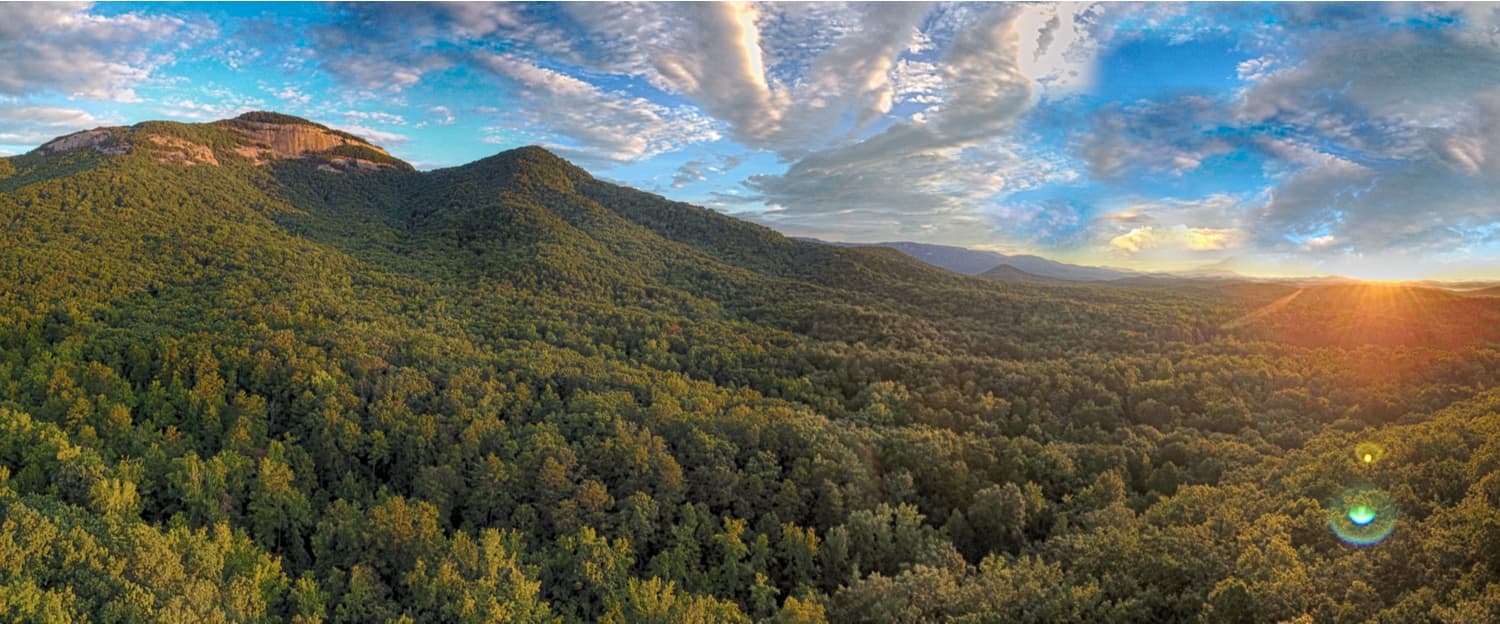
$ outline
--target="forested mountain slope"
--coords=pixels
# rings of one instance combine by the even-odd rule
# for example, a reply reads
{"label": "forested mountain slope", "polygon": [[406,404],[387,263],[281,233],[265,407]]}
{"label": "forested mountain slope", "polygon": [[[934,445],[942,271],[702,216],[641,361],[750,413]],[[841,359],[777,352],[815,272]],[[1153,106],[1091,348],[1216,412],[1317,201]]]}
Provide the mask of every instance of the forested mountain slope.
{"label": "forested mountain slope", "polygon": [[[1497,350],[1481,336],[1451,343],[1287,341],[1260,325],[1234,324],[1265,303],[1209,292],[999,282],[953,275],[889,250],[806,244],[711,211],[602,182],[540,148],[522,148],[452,169],[418,173],[373,145],[297,118],[262,113],[198,126],[158,122],[101,130],[0,164],[0,611],[19,621],[575,622],[1278,621],[1483,621],[1500,609]],[[1357,549],[1333,537],[1325,511],[1337,492],[1364,482],[1388,491],[1402,515],[1385,543]],[[1380,445],[1380,462],[1359,464],[1358,443]]]}

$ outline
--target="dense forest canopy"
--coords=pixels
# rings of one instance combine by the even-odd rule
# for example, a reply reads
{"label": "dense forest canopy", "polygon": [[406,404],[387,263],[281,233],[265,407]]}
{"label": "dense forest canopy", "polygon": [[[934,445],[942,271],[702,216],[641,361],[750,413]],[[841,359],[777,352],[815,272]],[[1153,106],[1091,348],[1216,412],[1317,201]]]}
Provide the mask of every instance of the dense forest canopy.
{"label": "dense forest canopy", "polygon": [[356,139],[277,135],[328,130],[291,117],[256,114],[215,124],[148,123],[0,161],[0,610],[8,621],[73,622],[1476,622],[1500,620],[1500,298],[1398,286],[1113,286],[995,281],[940,271],[890,249],[804,243],[704,209],[603,182],[540,148],[521,148],[453,169],[419,172]]}

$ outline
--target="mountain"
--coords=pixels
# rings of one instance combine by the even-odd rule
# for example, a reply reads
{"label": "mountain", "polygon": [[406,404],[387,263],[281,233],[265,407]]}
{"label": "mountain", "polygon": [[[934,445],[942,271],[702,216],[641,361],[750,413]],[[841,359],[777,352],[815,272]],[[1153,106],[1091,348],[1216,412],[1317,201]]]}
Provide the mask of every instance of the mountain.
{"label": "mountain", "polygon": [[966,275],[978,275],[1001,265],[1011,266],[1021,271],[1042,277],[1071,281],[1105,281],[1139,275],[1139,272],[1123,269],[1075,265],[1055,261],[1032,255],[1008,255],[995,252],[961,247],[908,242],[885,242],[881,243],[832,243],[844,246],[870,246],[896,249],[928,264]]}
{"label": "mountain", "polygon": [[[276,160],[297,159],[316,162],[320,169],[331,172],[343,172],[352,170],[413,169],[409,165],[359,137],[296,117],[268,112],[253,112],[202,127],[166,122],[148,122],[127,128],[100,128],[61,137],[44,144],[32,153],[39,155],[55,155],[87,149],[102,155],[122,155],[141,150],[159,163],[220,165],[220,157],[243,159],[257,165]],[[209,128],[225,130],[230,132],[212,132]]]}
{"label": "mountain", "polygon": [[[1491,298],[1395,297],[1305,293],[1268,309],[1285,286],[1161,287],[979,280],[925,264],[896,249],[805,243],[707,209],[605,182],[540,147],[512,149],[462,166],[420,173],[368,141],[296,117],[258,113],[205,124],[150,122],[72,134],[0,163],[0,576],[0,603],[14,621],[517,622],[1204,621],[1410,619],[1410,613],[1478,614],[1473,591],[1497,565],[1493,548],[1452,548],[1451,537],[1492,531],[1485,486],[1492,462],[1500,355],[1479,333],[1462,342],[1460,329],[1491,320]],[[1421,583],[1400,575],[1358,575],[1372,549],[1338,548],[1321,504],[1370,467],[1351,463],[1357,443],[1382,444],[1401,464],[1379,481],[1403,502],[1398,547],[1444,557],[1410,563]],[[1272,579],[1251,566],[1278,547],[1293,569]],[[1397,333],[1417,321],[1439,328],[1390,340],[1370,328]]]}
{"label": "mountain", "polygon": [[979,277],[1001,281],[1025,283],[1048,283],[1053,284],[1067,281],[1059,279],[1041,276],[1026,272],[1007,264],[1002,264],[979,274]]}

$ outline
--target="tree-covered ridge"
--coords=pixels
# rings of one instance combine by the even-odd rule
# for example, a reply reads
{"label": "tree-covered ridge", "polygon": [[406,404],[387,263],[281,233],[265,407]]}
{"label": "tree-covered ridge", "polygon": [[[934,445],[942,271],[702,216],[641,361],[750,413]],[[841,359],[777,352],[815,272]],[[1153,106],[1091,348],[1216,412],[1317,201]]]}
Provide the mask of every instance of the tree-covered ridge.
{"label": "tree-covered ridge", "polygon": [[[0,606],[21,621],[535,621],[706,622],[1487,621],[1500,603],[1494,478],[1500,355],[1491,344],[1298,346],[1238,320],[1272,302],[1279,294],[1013,284],[950,275],[891,251],[801,243],[714,212],[608,184],[536,147],[437,172],[328,173],[316,159],[237,160],[220,124],[136,127],[214,147],[220,167],[159,161],[149,147],[114,156],[86,150],[11,158],[15,174],[0,179]],[[1329,534],[1323,509],[1338,491],[1362,482],[1383,487],[1400,506],[1400,526],[1385,543],[1360,550]],[[1385,449],[1379,464],[1360,465],[1352,449],[1364,441]]]}
{"label": "tree-covered ridge", "polygon": [[291,125],[305,125],[328,129],[327,127],[303,118],[291,115],[270,111],[252,111],[240,115],[226,122],[230,123],[240,121]]}

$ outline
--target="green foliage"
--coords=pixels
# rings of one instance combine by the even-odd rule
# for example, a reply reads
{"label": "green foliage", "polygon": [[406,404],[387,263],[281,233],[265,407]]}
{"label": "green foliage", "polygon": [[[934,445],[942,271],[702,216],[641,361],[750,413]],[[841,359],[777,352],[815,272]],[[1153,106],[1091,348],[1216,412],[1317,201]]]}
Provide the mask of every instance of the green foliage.
{"label": "green foliage", "polygon": [[[134,144],[142,144],[141,136],[156,135],[176,138],[206,146],[220,152],[232,149],[239,143],[239,137],[214,125],[185,123],[162,121],[147,121],[131,127],[132,136],[136,138]],[[151,143],[147,139],[144,143]]]}
{"label": "green foliage", "polygon": [[[144,152],[106,158],[91,150],[3,159],[15,173],[0,180],[0,609],[26,621],[569,622],[704,622],[1485,621],[1494,613],[1500,572],[1500,390],[1500,352],[1483,343],[1291,343],[1257,325],[1234,324],[1279,295],[1230,296],[1219,291],[998,283],[943,273],[889,251],[800,243],[720,214],[607,184],[536,147],[445,170],[344,176],[318,171],[313,160],[189,167],[157,162]],[[1378,547],[1349,548],[1327,532],[1323,504],[1356,482],[1387,490],[1402,512],[1398,531]],[[232,132],[218,125],[144,124],[134,129],[215,145]],[[1359,442],[1379,443],[1386,455],[1371,467],[1353,458]],[[1474,314],[1468,302],[1432,313]]]}
{"label": "green foliage", "polygon": [[345,144],[334,147],[325,153],[330,156],[349,157],[391,166],[400,169],[409,171],[413,169],[408,163],[366,145]]}
{"label": "green foliage", "polygon": [[269,111],[252,111],[240,115],[234,119],[238,120],[261,123],[310,125],[320,127],[324,127],[320,125],[300,117]]}

